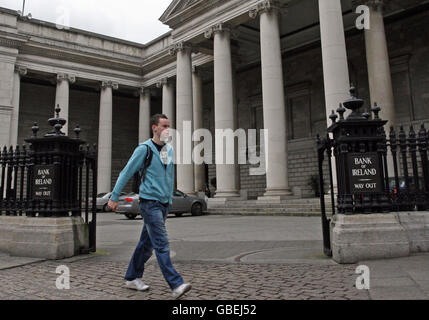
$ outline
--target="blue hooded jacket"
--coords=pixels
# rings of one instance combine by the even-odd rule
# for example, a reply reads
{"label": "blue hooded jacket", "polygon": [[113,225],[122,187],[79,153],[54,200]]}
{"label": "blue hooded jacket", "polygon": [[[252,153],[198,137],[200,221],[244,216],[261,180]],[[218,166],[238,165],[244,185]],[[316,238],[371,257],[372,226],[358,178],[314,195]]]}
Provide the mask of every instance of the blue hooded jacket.
{"label": "blue hooded jacket", "polygon": [[[147,169],[145,181],[139,185],[139,197],[150,200],[157,200],[163,203],[168,203],[172,204],[173,199],[174,177],[173,148],[167,143],[161,151],[160,153],[151,140],[150,138],[137,147],[127,164],[121,172],[114,188],[110,199],[117,202],[120,194],[122,190],[129,180],[137,171],[143,169],[144,161],[146,158],[148,147],[152,149],[153,155],[151,163]],[[164,165],[161,158],[161,154],[166,148],[167,150],[167,166]]]}

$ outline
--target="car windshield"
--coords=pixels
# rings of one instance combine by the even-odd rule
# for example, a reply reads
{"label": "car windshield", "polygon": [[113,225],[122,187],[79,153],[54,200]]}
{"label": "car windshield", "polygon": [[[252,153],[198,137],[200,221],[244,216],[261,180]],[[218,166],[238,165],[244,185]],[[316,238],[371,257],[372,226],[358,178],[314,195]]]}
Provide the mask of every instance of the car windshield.
{"label": "car windshield", "polygon": [[181,191],[176,190],[174,193],[174,196],[181,197],[185,196],[184,195]]}
{"label": "car windshield", "polygon": [[97,195],[97,198],[100,198],[106,195],[108,193],[101,193]]}

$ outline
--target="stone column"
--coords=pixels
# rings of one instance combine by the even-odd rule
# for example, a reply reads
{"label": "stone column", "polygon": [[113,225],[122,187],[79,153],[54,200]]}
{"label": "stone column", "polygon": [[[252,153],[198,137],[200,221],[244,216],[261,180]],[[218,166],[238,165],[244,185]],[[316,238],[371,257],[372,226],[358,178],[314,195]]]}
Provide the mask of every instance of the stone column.
{"label": "stone column", "polygon": [[329,118],[332,110],[336,110],[339,104],[350,98],[349,92],[350,86],[344,29],[343,18],[340,0],[330,0],[332,1],[319,0],[319,10],[323,67],[325,94],[325,105],[327,126],[331,125]]}
{"label": "stone column", "polygon": [[170,122],[170,128],[174,129],[176,128],[176,124],[175,99],[175,95],[173,81],[166,78],[162,78],[157,84],[157,88],[162,88],[162,113],[166,115],[169,118]]}
{"label": "stone column", "polygon": [[395,115],[394,100],[390,67],[390,63],[388,51],[384,24],[383,15],[383,0],[372,0],[363,2],[369,6],[370,12],[370,28],[365,30],[366,54],[371,102],[372,106],[376,103],[381,107],[380,118],[389,121],[386,126],[386,133],[388,133],[390,126],[395,125]]}
{"label": "stone column", "polygon": [[180,41],[169,53],[177,55],[177,59],[176,110],[176,128],[177,132],[180,136],[180,140],[176,140],[177,180],[177,188],[186,194],[195,195],[194,178],[194,169],[192,161],[192,132],[193,110],[192,74],[192,58],[191,60],[192,47]]}
{"label": "stone column", "polygon": [[[168,117],[170,121],[170,128],[176,130],[176,102],[174,82],[170,79],[164,78],[158,81],[156,85],[158,88],[162,88],[162,113]],[[176,152],[176,146],[174,138],[171,142],[172,147]],[[177,174],[175,174],[175,188],[177,188]],[[175,172],[177,172],[177,167],[175,164]]]}
{"label": "stone column", "polygon": [[10,143],[11,121],[12,114],[13,110],[12,101],[13,95],[14,77],[16,58],[18,55],[18,50],[14,48],[10,48],[2,46],[0,46],[0,108],[0,147],[6,146]]}
{"label": "stone column", "polygon": [[[200,73],[196,67],[193,67],[193,108],[194,130],[203,128],[203,86],[201,77]],[[203,191],[206,183],[205,178],[205,168],[204,164],[194,164],[195,188],[195,192]],[[194,142],[194,146],[200,143],[199,142]]]}
{"label": "stone column", "polygon": [[12,104],[13,109],[12,112],[10,130],[10,140],[9,145],[16,146],[18,143],[18,137],[19,117],[20,97],[20,93],[21,77],[27,75],[27,68],[19,66],[15,66],[14,79],[13,89]]}
{"label": "stone column", "polygon": [[118,89],[118,84],[111,81],[103,81],[101,85],[100,101],[99,124],[98,151],[98,180],[97,189],[98,193],[111,191],[112,155],[112,124],[113,94],[112,90]]}
{"label": "stone column", "polygon": [[289,187],[288,178],[287,128],[283,72],[280,36],[279,23],[280,5],[275,1],[264,1],[250,11],[250,16],[256,18],[259,13],[260,19],[261,61],[262,79],[263,107],[264,129],[268,130],[268,139],[265,139],[268,145],[265,145],[266,169],[266,180],[267,186],[266,191],[263,197],[259,197],[258,200],[265,201],[274,201],[279,202],[287,196],[292,194]]}
{"label": "stone column", "polygon": [[62,131],[68,136],[69,113],[69,85],[75,83],[76,79],[75,76],[63,73],[59,73],[57,76],[57,86],[56,91],[55,108],[58,104],[61,109],[61,115],[67,122],[63,127]]}
{"label": "stone column", "polygon": [[[370,93],[371,105],[376,104],[381,107],[380,118],[388,121],[384,128],[388,136],[391,126],[395,126],[396,122],[396,115],[394,103],[394,99],[389,57],[383,15],[383,0],[362,1],[370,8],[370,28],[365,30],[366,53]],[[394,176],[394,170],[393,157],[389,151],[387,159],[389,176]]]}
{"label": "stone column", "polygon": [[139,113],[139,143],[143,142],[149,139],[151,136],[150,120],[151,116],[151,98],[150,89],[142,87],[139,91],[140,96]]}
{"label": "stone column", "polygon": [[[231,30],[226,24],[218,24],[205,31],[205,37],[210,39],[213,35],[214,41],[214,92],[215,130],[226,132],[225,130],[236,131],[235,124],[236,126],[234,107],[235,107],[234,98],[231,47]],[[237,164],[224,164],[216,163],[216,180],[217,188],[215,196],[217,198],[226,199],[240,196],[238,188],[237,173]],[[227,149],[226,141],[216,134],[215,143],[216,154],[223,151],[224,158],[222,163],[226,162],[225,160],[228,154],[233,153],[236,161],[235,150]]]}
{"label": "stone column", "polygon": [[[332,125],[329,116],[332,110],[336,110],[341,103],[350,98],[349,92],[350,86],[346,48],[343,18],[341,4],[341,0],[319,0],[319,10],[323,67],[325,96],[325,105],[327,126]],[[332,166],[333,182],[334,192],[337,188],[336,163],[333,157]],[[349,110],[345,115],[348,116]]]}

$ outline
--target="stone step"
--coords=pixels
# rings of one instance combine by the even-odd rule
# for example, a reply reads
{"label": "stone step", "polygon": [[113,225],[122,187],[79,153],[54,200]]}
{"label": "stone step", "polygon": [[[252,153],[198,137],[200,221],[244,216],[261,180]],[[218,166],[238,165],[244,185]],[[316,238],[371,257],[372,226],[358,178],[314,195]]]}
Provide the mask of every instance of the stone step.
{"label": "stone step", "polygon": [[[226,205],[222,204],[213,203],[208,203],[209,208],[224,208],[222,207],[235,208],[247,207],[256,208],[262,208],[266,207],[273,208],[281,208],[285,207],[296,208],[320,208],[320,199],[316,198],[310,198],[306,199],[300,199],[286,200],[279,202],[281,203],[264,202],[256,200],[236,201],[228,201]],[[326,208],[331,207],[331,203],[330,199],[326,199],[325,204]]]}
{"label": "stone step", "polygon": [[238,207],[234,208],[229,207],[225,208],[214,208],[207,210],[209,211],[222,210],[229,210],[229,211],[233,210],[238,211],[236,210],[245,211],[262,211],[260,212],[267,211],[274,211],[295,212],[320,212],[320,208],[291,208],[287,207],[273,208],[269,208],[265,207],[265,208],[242,207],[240,208]]}
{"label": "stone step", "polygon": [[239,210],[223,211],[219,211],[215,210],[217,211],[209,211],[208,214],[213,215],[231,215],[252,216],[275,216],[296,217],[320,217],[320,211],[319,213],[313,212],[282,212],[274,211],[258,212],[254,212],[250,211],[244,212]]}
{"label": "stone step", "polygon": [[[213,209],[209,209],[208,212],[209,214],[230,215],[275,215],[296,216],[321,216],[321,210],[309,210],[294,208],[215,208]],[[331,212],[327,212],[328,215]]]}
{"label": "stone step", "polygon": [[[235,204],[231,202],[224,206],[219,206],[209,205],[209,208],[292,208],[311,209],[315,209],[320,210],[320,204],[259,204],[255,204],[251,203],[247,204],[239,203],[241,204]],[[327,208],[331,208],[331,205],[325,204],[326,209]]]}

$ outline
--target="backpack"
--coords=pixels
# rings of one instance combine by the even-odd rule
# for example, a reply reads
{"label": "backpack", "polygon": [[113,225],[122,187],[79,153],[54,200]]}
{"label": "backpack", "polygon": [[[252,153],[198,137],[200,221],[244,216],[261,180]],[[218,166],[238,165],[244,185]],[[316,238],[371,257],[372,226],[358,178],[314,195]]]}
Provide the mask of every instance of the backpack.
{"label": "backpack", "polygon": [[147,146],[148,151],[146,157],[144,161],[144,165],[142,170],[138,170],[134,175],[133,177],[132,192],[139,194],[139,192],[140,184],[144,182],[146,175],[147,168],[150,166],[152,160],[153,154],[153,152],[149,146]]}

